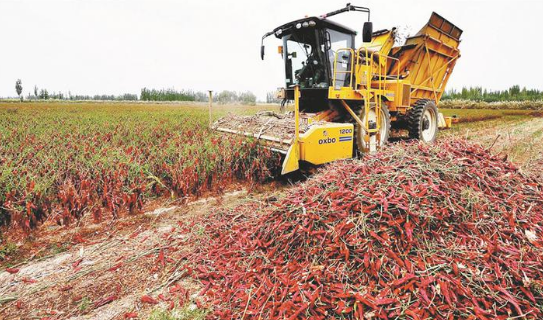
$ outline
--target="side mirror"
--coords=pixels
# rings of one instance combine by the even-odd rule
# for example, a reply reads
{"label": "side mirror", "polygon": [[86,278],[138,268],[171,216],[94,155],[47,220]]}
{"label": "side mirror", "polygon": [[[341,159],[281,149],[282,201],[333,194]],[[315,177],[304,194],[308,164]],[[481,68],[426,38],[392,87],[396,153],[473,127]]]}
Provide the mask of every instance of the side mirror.
{"label": "side mirror", "polygon": [[372,22],[365,22],[363,26],[362,36],[363,38],[363,42],[368,43],[372,41],[372,39],[373,27]]}
{"label": "side mirror", "polygon": [[325,33],[325,48],[326,50],[330,50],[331,48],[331,37],[329,32],[327,30]]}
{"label": "side mirror", "polygon": [[261,47],[261,51],[260,56],[261,54],[261,59],[264,60],[265,51],[265,47],[263,44]]}

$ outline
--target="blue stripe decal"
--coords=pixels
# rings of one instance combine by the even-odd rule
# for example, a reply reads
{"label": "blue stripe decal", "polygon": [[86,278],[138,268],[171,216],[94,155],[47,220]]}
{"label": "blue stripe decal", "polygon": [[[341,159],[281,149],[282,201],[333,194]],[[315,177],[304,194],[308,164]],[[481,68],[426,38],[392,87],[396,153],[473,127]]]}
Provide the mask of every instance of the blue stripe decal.
{"label": "blue stripe decal", "polygon": [[347,136],[345,137],[339,137],[339,141],[342,142],[350,141],[352,140],[352,136]]}

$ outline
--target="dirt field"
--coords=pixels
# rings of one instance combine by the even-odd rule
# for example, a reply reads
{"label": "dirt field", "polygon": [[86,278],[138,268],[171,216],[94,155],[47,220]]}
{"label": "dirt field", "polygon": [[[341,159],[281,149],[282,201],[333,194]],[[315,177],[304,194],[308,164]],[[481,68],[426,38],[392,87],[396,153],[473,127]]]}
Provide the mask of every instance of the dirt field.
{"label": "dirt field", "polygon": [[[193,279],[180,271],[179,266],[184,250],[189,250],[184,240],[192,234],[200,232],[198,225],[188,229],[180,226],[180,222],[190,221],[194,216],[203,216],[219,208],[232,207],[245,202],[265,202],[273,190],[278,196],[283,188],[271,183],[262,190],[248,190],[244,186],[229,187],[223,196],[206,198],[183,204],[160,201],[145,205],[143,214],[95,224],[89,221],[82,226],[69,228],[49,225],[24,244],[19,244],[24,257],[10,264],[9,268],[0,272],[0,319],[122,319],[131,318],[146,319],[174,314],[183,319],[201,318],[206,312],[199,307],[198,293],[203,289],[197,279]],[[440,133],[442,139],[452,136],[462,136],[479,143],[497,153],[502,153],[520,166],[521,170],[539,172],[543,161],[543,118],[523,115],[506,115],[499,119],[462,123],[454,129]],[[172,292],[171,286],[177,283],[178,292]]]}

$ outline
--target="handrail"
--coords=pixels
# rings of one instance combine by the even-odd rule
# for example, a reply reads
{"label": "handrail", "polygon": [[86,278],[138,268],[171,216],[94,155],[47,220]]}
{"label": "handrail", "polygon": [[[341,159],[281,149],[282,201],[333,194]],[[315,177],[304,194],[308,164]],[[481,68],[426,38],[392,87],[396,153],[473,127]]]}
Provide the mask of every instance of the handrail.
{"label": "handrail", "polygon": [[[367,132],[379,132],[380,128],[379,128],[381,113],[380,111],[382,102],[381,99],[381,94],[385,89],[385,81],[389,80],[390,76],[388,73],[388,63],[389,59],[396,62],[397,73],[394,77],[396,81],[396,88],[399,88],[400,78],[400,66],[399,59],[397,58],[382,54],[377,51],[369,51],[367,47],[360,47],[357,51],[356,69],[362,66],[369,68],[365,73],[366,79],[365,83],[362,83],[362,79],[356,79],[356,87],[361,86],[359,85],[365,86],[365,113],[367,114],[370,109],[370,102],[373,94],[376,106],[377,127],[374,129],[369,129],[369,120],[367,116],[365,125]],[[377,75],[377,91],[373,90],[372,85],[374,83],[373,78]],[[377,64],[377,70],[375,70],[375,64]],[[361,61],[361,57],[363,57],[363,62]]]}
{"label": "handrail", "polygon": [[[349,83],[352,87],[353,86],[353,82],[354,58],[354,50],[350,48],[340,48],[335,52],[334,63],[334,68],[333,81],[332,85],[334,89],[336,88],[336,84],[337,76],[338,73],[343,74],[349,73],[350,75],[350,79]],[[350,55],[350,69],[342,71],[338,71],[338,70],[337,66],[339,53],[344,51],[348,51]]]}
{"label": "handrail", "polygon": [[[369,133],[376,133],[378,139],[380,132],[382,101],[381,96],[386,87],[385,81],[396,80],[396,94],[400,84],[400,59],[382,54],[377,51],[370,50],[366,47],[361,47],[356,50],[349,48],[342,48],[337,50],[335,54],[334,60],[333,81],[332,85],[335,91],[339,89],[336,85],[338,74],[349,74],[349,87],[359,93],[361,90],[364,100],[365,115],[369,114],[371,106],[371,99],[373,98],[375,102],[376,125],[375,128],[370,128],[369,117],[365,117],[363,124],[365,130],[368,134],[365,140],[369,147]],[[349,52],[350,56],[350,66],[345,70],[338,71],[338,60],[340,52]],[[393,79],[388,73],[388,64],[389,60],[396,62],[397,72]],[[345,84],[346,78],[342,87],[348,87]],[[377,88],[372,87],[377,82]],[[360,70],[363,66],[365,70]],[[376,77],[376,81],[372,81]],[[353,83],[353,77],[355,78]]]}

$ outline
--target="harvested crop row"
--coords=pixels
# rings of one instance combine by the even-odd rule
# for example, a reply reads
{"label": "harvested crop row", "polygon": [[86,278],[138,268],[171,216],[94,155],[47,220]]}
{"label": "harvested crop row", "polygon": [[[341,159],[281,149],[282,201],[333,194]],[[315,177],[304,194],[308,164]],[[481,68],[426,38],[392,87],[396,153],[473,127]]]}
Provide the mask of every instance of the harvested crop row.
{"label": "harvested crop row", "polygon": [[281,200],[264,204],[248,204],[231,211],[218,213],[204,221],[208,246],[201,246],[188,260],[199,264],[190,271],[202,281],[207,302],[217,318],[313,319],[338,318],[357,319],[406,317],[412,319],[496,319],[523,316],[534,319],[543,317],[543,191],[540,183],[522,174],[510,163],[478,146],[462,141],[443,141],[435,145],[399,144],[365,159],[332,164],[302,185],[293,189]]}

